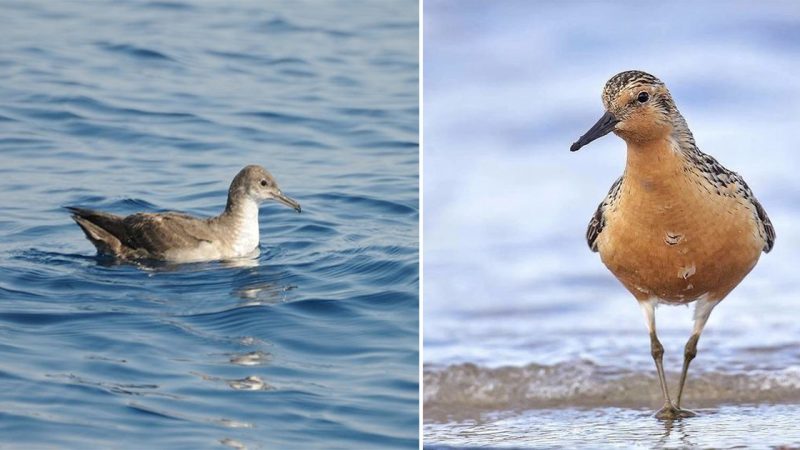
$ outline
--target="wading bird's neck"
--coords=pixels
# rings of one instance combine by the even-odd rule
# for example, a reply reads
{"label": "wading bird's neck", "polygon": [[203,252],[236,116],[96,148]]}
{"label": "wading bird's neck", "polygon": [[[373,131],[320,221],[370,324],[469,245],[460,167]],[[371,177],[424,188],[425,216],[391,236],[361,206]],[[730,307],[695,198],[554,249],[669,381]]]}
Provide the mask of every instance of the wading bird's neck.
{"label": "wading bird's neck", "polygon": [[657,188],[665,184],[674,182],[680,179],[685,167],[685,154],[670,135],[661,139],[637,143],[629,142],[627,146],[627,157],[625,171],[625,180],[636,184],[648,190]]}
{"label": "wading bird's neck", "polygon": [[692,151],[696,151],[696,144],[692,133],[682,115],[675,109],[671,116],[672,128],[670,135],[671,140],[677,145],[678,149],[684,153],[688,153]]}
{"label": "wading bird's neck", "polygon": [[625,174],[626,178],[637,180],[647,186],[656,186],[674,180],[682,179],[689,155],[693,152],[697,152],[693,136],[682,116],[675,110],[669,131],[657,139],[642,141],[627,140],[627,156]]}

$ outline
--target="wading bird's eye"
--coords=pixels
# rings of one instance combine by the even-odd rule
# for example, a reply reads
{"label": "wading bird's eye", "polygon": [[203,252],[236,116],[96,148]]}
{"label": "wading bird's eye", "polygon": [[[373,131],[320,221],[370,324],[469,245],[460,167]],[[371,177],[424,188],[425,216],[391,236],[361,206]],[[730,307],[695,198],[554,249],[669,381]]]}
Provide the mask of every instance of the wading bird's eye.
{"label": "wading bird's eye", "polygon": [[267,181],[265,180],[261,180],[260,184],[262,185],[260,186],[267,186]]}
{"label": "wading bird's eye", "polygon": [[641,103],[647,102],[649,99],[649,95],[648,93],[643,91],[638,94],[637,100]]}

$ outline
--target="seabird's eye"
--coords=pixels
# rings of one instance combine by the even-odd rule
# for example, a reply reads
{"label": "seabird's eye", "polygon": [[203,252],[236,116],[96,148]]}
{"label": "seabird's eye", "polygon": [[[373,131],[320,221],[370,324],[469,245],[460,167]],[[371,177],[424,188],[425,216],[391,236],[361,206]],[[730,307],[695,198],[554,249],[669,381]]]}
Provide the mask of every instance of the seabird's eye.
{"label": "seabird's eye", "polygon": [[648,93],[643,91],[638,94],[637,99],[640,103],[644,103],[648,101],[649,99],[649,95]]}
{"label": "seabird's eye", "polygon": [[267,186],[267,181],[265,180],[261,180],[260,184],[262,185],[260,186]]}

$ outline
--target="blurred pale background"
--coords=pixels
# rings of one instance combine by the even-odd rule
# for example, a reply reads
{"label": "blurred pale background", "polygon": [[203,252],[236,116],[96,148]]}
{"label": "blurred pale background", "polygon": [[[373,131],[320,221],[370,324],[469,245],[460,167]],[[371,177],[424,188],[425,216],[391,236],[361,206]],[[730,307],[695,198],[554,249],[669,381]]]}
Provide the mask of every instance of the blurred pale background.
{"label": "blurred pale background", "polygon": [[[600,94],[605,81],[622,70],[639,69],[652,73],[666,82],[702,150],[743,175],[769,213],[779,235],[775,248],[712,315],[686,392],[693,405],[716,407],[745,400],[759,405],[765,398],[796,402],[800,385],[800,305],[795,264],[800,246],[800,197],[798,135],[800,112],[800,4],[789,2],[675,2],[497,2],[428,0],[424,11],[424,321],[425,401],[428,442],[496,443],[485,428],[483,438],[453,440],[452,412],[474,411],[485,422],[483,413],[550,406],[581,407],[601,398],[600,405],[645,408],[659,402],[644,321],[633,299],[587,247],[584,236],[588,220],[624,167],[624,142],[610,134],[574,155],[567,148],[603,114]],[[657,317],[666,351],[665,364],[671,378],[680,369],[683,345],[692,326],[689,309],[661,307]],[[619,393],[613,378],[625,376],[631,389]],[[549,376],[531,374],[529,363]]]}

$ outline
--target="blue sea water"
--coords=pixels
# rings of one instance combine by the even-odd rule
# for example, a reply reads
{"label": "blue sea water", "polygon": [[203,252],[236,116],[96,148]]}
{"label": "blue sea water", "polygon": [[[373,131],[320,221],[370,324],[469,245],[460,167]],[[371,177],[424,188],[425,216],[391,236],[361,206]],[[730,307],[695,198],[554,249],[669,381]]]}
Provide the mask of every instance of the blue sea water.
{"label": "blue sea water", "polygon": [[[0,448],[416,448],[418,428],[418,4],[408,1],[183,2],[185,1],[8,1],[0,7],[0,204]],[[231,178],[246,164],[262,164],[274,174],[284,192],[302,203],[302,215],[274,202],[261,206],[261,255],[235,264],[222,262],[152,267],[102,261],[62,206],[75,205],[123,214],[141,211],[179,210],[202,216],[220,213]]]}
{"label": "blue sea water", "polygon": [[[429,0],[424,3],[424,399],[425,443],[433,447],[578,447],[711,448],[800,446],[800,279],[796,272],[800,245],[800,187],[797,131],[800,113],[800,3],[789,1],[611,1]],[[625,143],[611,133],[573,154],[568,147],[602,116],[601,89],[612,75],[631,68],[647,71],[665,81],[700,148],[743,176],[770,216],[778,235],[774,248],[712,313],[690,370],[682,405],[701,414],[678,424],[662,424],[651,415],[663,405],[643,317],[634,300],[587,247],[585,233],[589,219],[625,166]],[[665,348],[664,364],[671,392],[675,396],[684,346],[693,326],[691,308],[662,306],[656,312],[659,337]]]}

